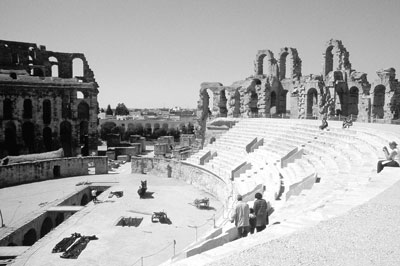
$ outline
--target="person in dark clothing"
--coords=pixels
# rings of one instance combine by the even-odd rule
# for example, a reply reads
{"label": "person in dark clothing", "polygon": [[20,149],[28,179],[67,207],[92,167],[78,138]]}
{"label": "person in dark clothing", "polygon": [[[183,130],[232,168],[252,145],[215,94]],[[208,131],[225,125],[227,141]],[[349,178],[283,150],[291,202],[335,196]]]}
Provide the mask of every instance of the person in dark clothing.
{"label": "person in dark clothing", "polygon": [[255,195],[256,200],[255,201],[253,207],[256,218],[256,231],[259,232],[263,231],[268,223],[268,219],[267,208],[268,207],[267,202],[263,199],[262,198],[262,194],[258,192]]}
{"label": "person in dark clothing", "polygon": [[323,130],[328,127],[328,124],[326,116],[324,116],[322,120],[322,124],[318,127],[322,130]]}

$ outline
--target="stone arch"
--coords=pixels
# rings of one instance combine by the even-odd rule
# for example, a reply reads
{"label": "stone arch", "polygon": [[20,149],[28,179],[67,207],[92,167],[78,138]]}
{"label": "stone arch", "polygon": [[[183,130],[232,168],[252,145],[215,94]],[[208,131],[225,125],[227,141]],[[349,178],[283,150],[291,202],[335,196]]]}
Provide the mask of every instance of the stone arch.
{"label": "stone arch", "polygon": [[163,123],[162,126],[163,129],[167,131],[168,131],[169,126],[168,123]]}
{"label": "stone arch", "polygon": [[12,120],[13,118],[13,103],[11,99],[5,98],[3,104],[3,119],[6,120]]}
{"label": "stone arch", "polygon": [[50,124],[51,122],[51,101],[49,99],[45,99],[43,102],[43,119],[43,123],[46,124]]}
{"label": "stone arch", "polygon": [[55,226],[57,226],[63,222],[64,220],[64,214],[60,212],[61,213],[58,213],[55,219]]}
{"label": "stone arch", "polygon": [[88,205],[89,199],[87,195],[88,194],[83,194],[80,202],[80,206],[85,206],[87,203]]}
{"label": "stone arch", "polygon": [[372,114],[375,118],[379,118],[380,119],[384,118],[384,111],[385,99],[386,87],[383,85],[378,85],[374,88],[373,95],[373,103]]}
{"label": "stone arch", "polygon": [[53,227],[53,223],[51,219],[48,217],[46,217],[42,224],[40,232],[40,238],[44,237],[45,235],[51,231]]}
{"label": "stone arch", "polygon": [[16,137],[17,137],[16,132],[16,127],[14,123],[15,122],[10,121],[6,123],[5,128],[4,134],[5,138],[4,137],[5,147],[9,155],[18,155],[18,151]]}
{"label": "stone arch", "polygon": [[90,115],[89,114],[89,106],[85,101],[81,101],[78,105],[78,119],[85,120],[89,120]]}
{"label": "stone arch", "polygon": [[264,75],[269,76],[273,74],[273,65],[274,65],[276,61],[274,58],[273,53],[269,50],[259,50],[257,54],[256,53],[255,66],[255,75]]}
{"label": "stone arch", "polygon": [[219,105],[218,103],[219,111],[219,116],[222,117],[227,117],[227,112],[228,114],[227,107],[227,100],[226,96],[225,89],[221,89],[223,90],[220,90],[219,99]]}
{"label": "stone arch", "polygon": [[32,100],[30,99],[25,99],[23,103],[23,118],[27,119],[31,119],[32,117]]}
{"label": "stone arch", "polygon": [[35,136],[34,124],[31,122],[26,122],[22,124],[22,136],[24,141],[25,147],[27,147],[29,151],[29,153],[33,153],[34,152]]}
{"label": "stone arch", "polygon": [[292,48],[284,47],[283,49],[282,47],[279,56],[279,79],[281,80],[287,78],[296,78],[301,76],[301,61],[299,57],[296,49]]}
{"label": "stone arch", "polygon": [[71,157],[72,155],[72,128],[71,124],[67,121],[63,121],[60,125],[60,140],[62,148],[63,148],[65,157]]}
{"label": "stone arch", "polygon": [[351,65],[349,61],[349,54],[344,46],[340,40],[336,40],[332,39],[327,42],[325,52],[323,55],[324,59],[324,70],[323,72],[326,77],[331,71],[342,70],[351,70]]}
{"label": "stone arch", "polygon": [[73,77],[78,78],[83,78],[84,74],[84,67],[83,60],[80,58],[73,58],[72,63],[73,69]]}
{"label": "stone arch", "polygon": [[306,117],[308,118],[313,117],[317,115],[317,111],[314,110],[318,109],[318,91],[314,88],[310,88],[307,92],[307,110]]}
{"label": "stone arch", "polygon": [[359,111],[358,107],[359,99],[359,90],[357,87],[353,86],[354,87],[351,87],[349,91],[348,106],[348,115],[355,115],[357,116]]}
{"label": "stone arch", "polygon": [[56,57],[52,56],[48,58],[48,60],[51,66],[51,77],[59,77],[59,76],[58,59]]}
{"label": "stone arch", "polygon": [[43,130],[43,141],[46,151],[51,151],[52,149],[52,132],[51,128],[47,127],[46,126]]}
{"label": "stone arch", "polygon": [[32,246],[37,240],[37,234],[35,229],[32,228],[24,234],[24,236],[22,244],[24,246]]}

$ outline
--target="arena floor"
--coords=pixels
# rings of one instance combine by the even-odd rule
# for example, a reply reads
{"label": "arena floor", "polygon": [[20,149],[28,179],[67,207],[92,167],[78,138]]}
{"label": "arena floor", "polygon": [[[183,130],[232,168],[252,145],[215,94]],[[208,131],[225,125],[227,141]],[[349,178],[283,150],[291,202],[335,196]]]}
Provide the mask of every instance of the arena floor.
{"label": "arena floor", "polygon": [[[91,202],[82,210],[74,214],[36,243],[11,265],[28,265],[33,266],[58,265],[157,265],[167,260],[195,241],[197,232],[197,238],[213,228],[213,216],[221,213],[222,204],[211,195],[179,180],[148,175],[130,174],[130,164],[125,164],[115,173],[104,175],[95,175],[67,178],[41,182],[6,188],[0,190],[0,208],[3,214],[5,226],[10,227],[25,216],[73,192],[77,189],[76,183],[87,181],[95,185],[112,185],[110,189],[104,192],[98,197],[101,203],[95,204]],[[59,241],[75,232],[88,236],[95,235],[99,238],[90,242],[77,259],[66,259],[60,258],[60,253],[51,253],[52,249]],[[138,227],[116,226],[117,222],[122,216],[144,218]],[[166,212],[171,224],[152,223],[151,218],[151,213],[161,211]],[[136,192],[141,180],[147,180],[148,191],[152,197],[141,200]],[[195,198],[210,197],[210,209],[199,209],[192,205]],[[124,192],[124,196],[120,198],[107,198],[110,190],[119,190]],[[174,239],[176,244],[174,249]]]}

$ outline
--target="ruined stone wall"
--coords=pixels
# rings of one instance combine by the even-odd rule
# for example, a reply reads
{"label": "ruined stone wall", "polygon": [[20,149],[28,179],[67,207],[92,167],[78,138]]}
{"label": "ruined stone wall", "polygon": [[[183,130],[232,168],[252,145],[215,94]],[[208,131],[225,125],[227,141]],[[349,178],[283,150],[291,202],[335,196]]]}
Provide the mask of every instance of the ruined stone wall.
{"label": "ruined stone wall", "polygon": [[68,177],[73,176],[88,175],[88,163],[94,163],[95,167],[95,174],[104,174],[108,173],[108,158],[106,157],[92,156],[94,157],[67,158],[38,161],[0,166],[0,188],[4,187],[13,186],[21,184],[58,178]]}
{"label": "ruined stone wall", "polygon": [[[291,118],[320,119],[323,115],[332,119],[341,119],[350,115],[353,120],[368,122],[373,120],[388,123],[394,123],[400,119],[400,84],[395,77],[395,70],[391,68],[377,71],[379,78],[372,85],[368,82],[366,73],[355,71],[352,67],[349,57],[349,53],[340,40],[331,39],[326,43],[323,53],[322,75],[309,74],[304,76],[301,71],[302,62],[296,49],[288,47],[281,48],[277,61],[270,50],[259,50],[254,61],[254,74],[246,79],[237,81],[225,89],[227,117],[280,117],[289,112]],[[218,113],[225,101],[219,101],[221,92],[213,90],[211,97],[217,99],[217,108],[213,107],[213,112]],[[203,110],[207,110],[206,102],[200,101],[198,112],[204,116]]]}
{"label": "ruined stone wall", "polygon": [[[63,147],[66,156],[75,156],[81,152],[81,147],[85,146],[91,152],[97,151],[97,139],[98,87],[93,74],[84,55],[80,53],[63,53],[47,51],[45,46],[35,46],[37,44],[5,41],[0,40],[0,81],[0,158],[9,155],[29,154],[54,150]],[[76,61],[82,65],[81,73],[73,78]],[[84,141],[83,135],[88,135],[88,142]],[[55,66],[58,73],[52,72]]]}

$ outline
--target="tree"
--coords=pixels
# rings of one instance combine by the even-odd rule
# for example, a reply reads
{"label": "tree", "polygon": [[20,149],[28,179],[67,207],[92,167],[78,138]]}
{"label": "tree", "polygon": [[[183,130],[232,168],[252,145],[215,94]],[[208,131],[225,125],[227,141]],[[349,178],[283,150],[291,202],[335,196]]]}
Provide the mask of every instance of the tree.
{"label": "tree", "polygon": [[112,133],[112,129],[117,126],[116,125],[114,122],[105,122],[102,126],[101,124],[100,135],[100,136],[102,140],[106,140],[107,135],[111,133]]}
{"label": "tree", "polygon": [[110,106],[110,105],[107,106],[106,115],[111,115],[112,117],[113,113],[113,112]]}
{"label": "tree", "polygon": [[115,115],[129,115],[129,111],[127,107],[122,103],[119,103],[116,108],[115,113]]}

